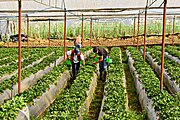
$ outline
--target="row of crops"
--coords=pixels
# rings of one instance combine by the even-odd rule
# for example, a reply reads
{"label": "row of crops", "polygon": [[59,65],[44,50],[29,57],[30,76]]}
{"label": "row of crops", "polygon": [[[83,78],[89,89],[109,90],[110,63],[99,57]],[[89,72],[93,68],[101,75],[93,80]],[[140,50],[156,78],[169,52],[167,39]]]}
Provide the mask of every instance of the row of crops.
{"label": "row of crops", "polygon": [[[179,85],[180,83],[180,73],[179,75],[180,68],[179,66],[180,64],[176,63],[176,61],[171,60],[166,56],[165,55],[165,60],[164,64],[165,63],[164,65],[165,69],[170,77],[171,77],[172,80],[175,80]],[[148,48],[147,50],[153,58],[154,60],[155,58],[155,62],[157,62],[159,66],[161,63],[161,53],[162,55],[161,50],[162,48],[159,46],[154,46],[156,47]],[[179,51],[177,50],[175,50],[177,51],[173,50],[174,54],[171,52],[172,47],[171,49],[171,47],[167,47],[166,50],[169,54],[173,54],[174,55],[178,57],[178,59],[180,58]]]}
{"label": "row of crops", "polygon": [[[50,71],[46,71],[45,74],[41,75],[37,81],[32,84],[33,85],[28,87],[30,88],[27,88],[19,94],[14,96],[13,98],[9,100],[5,100],[3,104],[2,102],[1,109],[0,118],[3,119],[16,119],[20,110],[24,109],[25,106],[34,104],[34,99],[40,97],[45,91],[49,89],[50,86],[48,85],[52,84],[56,84],[56,81],[59,75],[60,77],[64,71],[67,70],[67,67],[65,63],[63,63],[57,66],[58,67],[54,66],[54,61],[57,59],[62,58],[63,53],[62,50],[64,48],[47,48],[47,52],[48,50],[50,54],[52,51],[56,51],[56,55],[52,54],[52,55],[47,56],[37,64],[33,65],[33,67],[31,67],[22,71],[22,83],[25,77],[26,79],[27,77],[36,73],[39,71],[45,70],[51,66],[53,65],[52,69]],[[14,84],[17,82],[17,75],[16,73],[14,77],[13,75],[10,79],[6,79],[1,82],[1,95],[4,94],[5,91],[4,90],[13,88],[12,87],[12,81],[16,82]],[[86,51],[90,49],[88,48],[83,48],[82,51]],[[45,51],[46,49],[42,49],[41,52],[43,52],[47,54]],[[30,78],[28,83],[33,82]],[[8,72],[5,74],[9,74],[11,72]],[[34,54],[39,54],[39,52],[38,52]],[[35,80],[37,77],[36,75]],[[58,65],[58,60],[57,63]]]}
{"label": "row of crops", "polygon": [[[31,119],[47,120],[64,119],[70,120],[79,119],[86,119],[87,117],[88,111],[91,105],[97,84],[98,77],[96,73],[97,66],[91,63],[95,60],[91,57],[95,55],[90,47],[80,49],[86,57],[86,64],[80,67],[79,73],[73,83],[71,80],[71,74],[66,62],[63,59],[63,47],[58,48],[35,48],[28,51],[25,49],[22,50],[22,89],[20,94],[17,93],[17,82],[18,78],[17,73],[17,49],[13,48],[4,48],[0,49],[0,52],[6,54],[0,54],[0,61],[2,70],[7,70],[1,72],[0,91],[0,119],[5,120],[12,119],[22,120],[28,117]],[[165,81],[169,81],[174,83],[172,87],[164,86],[163,91],[160,91],[159,84],[160,84],[159,77],[159,73],[155,66],[159,67],[161,60],[161,47],[157,46],[147,47],[147,61],[143,61],[142,52],[143,48],[138,49],[134,47],[128,47],[126,50],[130,71],[134,79],[135,88],[137,93],[141,107],[144,112],[140,113],[133,111],[128,108],[128,101],[125,75],[122,60],[120,48],[112,48],[109,53],[110,57],[113,59],[113,63],[109,65],[108,73],[103,92],[103,98],[101,104],[101,108],[97,119],[110,120],[115,120],[119,119],[124,120],[134,119],[143,120],[145,119],[180,120],[180,114],[179,89],[179,75],[180,69],[178,62],[170,59],[172,56],[178,60],[180,58],[179,54],[180,50],[180,46],[167,46],[165,50],[167,54],[165,56],[165,70],[169,79]]]}
{"label": "row of crops", "polygon": [[[133,47],[129,47],[128,50],[131,54],[132,59],[133,57],[134,62],[134,66],[138,75],[138,77],[144,88],[148,98],[153,102],[153,104],[156,114],[158,113],[159,117],[162,119],[167,119],[178,120],[180,115],[180,103],[178,97],[175,97],[170,94],[166,88],[165,87],[163,91],[160,91],[159,84],[160,86],[160,82],[159,79],[153,70],[147,62],[143,60],[142,53],[141,55],[140,51]],[[154,51],[158,52],[157,50]],[[158,55],[157,57],[159,57]]]}

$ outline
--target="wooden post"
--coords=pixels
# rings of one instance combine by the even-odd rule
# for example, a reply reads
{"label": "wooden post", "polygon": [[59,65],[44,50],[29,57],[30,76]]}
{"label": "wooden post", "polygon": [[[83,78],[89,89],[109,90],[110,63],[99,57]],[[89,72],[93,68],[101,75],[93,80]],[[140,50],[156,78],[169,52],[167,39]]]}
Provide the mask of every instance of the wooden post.
{"label": "wooden post", "polygon": [[66,10],[65,8],[64,17],[64,61],[66,57]]}
{"label": "wooden post", "polygon": [[21,91],[21,26],[22,18],[21,13],[22,15],[22,9],[20,8],[22,8],[21,4],[22,6],[21,1],[22,0],[18,0],[18,7],[19,5],[18,10],[18,15],[19,13],[18,22],[19,23],[18,26],[19,26],[18,33],[18,93],[22,92]]}
{"label": "wooden post", "polygon": [[175,28],[175,16],[174,16],[173,20],[173,24],[172,37],[172,44],[174,47],[174,40],[175,42],[174,38]]}
{"label": "wooden post", "polygon": [[50,23],[50,18],[49,20],[49,25],[48,38],[49,42],[48,47],[50,47],[50,30],[51,32],[50,26],[51,28]]}
{"label": "wooden post", "polygon": [[90,26],[90,46],[92,46],[92,19],[91,17]]}
{"label": "wooden post", "polygon": [[136,35],[136,17],[134,17],[134,42],[132,43],[135,43]]}
{"label": "wooden post", "polygon": [[83,14],[82,15],[82,32],[81,30],[82,34],[81,36],[82,38],[82,45],[83,47],[84,39],[84,25]]}
{"label": "wooden post", "polygon": [[140,12],[138,15],[138,25],[137,38],[137,50],[138,48],[139,44],[138,46],[139,37],[140,27]]}
{"label": "wooden post", "polygon": [[[144,52],[143,57],[145,61],[146,58],[146,36],[147,32],[146,34],[147,21],[147,6],[146,4],[145,13],[144,26]],[[148,2],[148,0],[147,0],[147,4]]]}
{"label": "wooden post", "polygon": [[164,7],[163,20],[163,30],[162,43],[162,53],[161,66],[161,70],[160,83],[160,90],[163,90],[163,84],[164,70],[164,52],[165,44],[166,30],[166,12],[167,0],[164,0]]}

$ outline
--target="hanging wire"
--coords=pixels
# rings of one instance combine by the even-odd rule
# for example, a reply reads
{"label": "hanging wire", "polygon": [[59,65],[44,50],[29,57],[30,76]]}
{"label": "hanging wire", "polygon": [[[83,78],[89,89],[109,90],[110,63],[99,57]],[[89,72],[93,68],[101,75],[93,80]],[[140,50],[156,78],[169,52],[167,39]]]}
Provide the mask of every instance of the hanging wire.
{"label": "hanging wire", "polygon": [[160,8],[165,2],[164,0],[159,7]]}
{"label": "hanging wire", "polygon": [[64,8],[65,10],[66,8],[65,0],[63,0]]}
{"label": "hanging wire", "polygon": [[[54,8],[64,10],[66,10],[66,12],[67,12],[73,15],[78,17],[79,19],[83,19],[81,17],[75,14],[74,13],[67,10],[66,9],[66,7],[65,0],[62,0],[62,6],[60,7],[55,6],[51,6],[47,4],[43,3],[42,0],[40,1],[42,2],[37,1],[38,0],[33,0],[33,1],[38,3],[49,7],[48,9]],[[32,13],[38,12],[40,11],[36,11]],[[44,10],[39,10],[42,11]],[[56,0],[56,1],[57,1],[58,0]],[[64,9],[63,8],[64,6]]]}
{"label": "hanging wire", "polygon": [[[41,1],[40,3],[38,0],[33,0],[34,2],[44,5],[44,6],[53,7],[54,8],[54,6],[50,6],[50,4],[49,5],[42,2],[42,0]],[[50,2],[49,2],[50,3]]]}
{"label": "hanging wire", "polygon": [[[156,0],[152,1],[152,3],[148,5],[148,0],[147,0],[146,7],[148,8],[154,4],[154,3],[158,1],[159,0]],[[148,10],[146,9],[144,10],[139,14],[141,14],[145,12],[145,10]]]}
{"label": "hanging wire", "polygon": [[157,0],[154,1],[150,4],[148,5],[149,7],[154,4]]}

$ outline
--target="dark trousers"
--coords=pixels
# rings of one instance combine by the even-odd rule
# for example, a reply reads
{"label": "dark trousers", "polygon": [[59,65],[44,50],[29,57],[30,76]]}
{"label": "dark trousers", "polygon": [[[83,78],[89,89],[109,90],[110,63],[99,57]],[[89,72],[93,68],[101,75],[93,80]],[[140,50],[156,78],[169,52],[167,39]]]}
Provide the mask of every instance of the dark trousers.
{"label": "dark trousers", "polygon": [[[108,64],[106,63],[105,59],[99,63],[99,64],[100,78],[101,80],[106,81],[107,71]],[[103,74],[104,71],[104,76]]]}
{"label": "dark trousers", "polygon": [[72,61],[72,69],[73,79],[76,79],[76,74],[77,76],[80,66],[80,62],[76,63],[73,63]]}

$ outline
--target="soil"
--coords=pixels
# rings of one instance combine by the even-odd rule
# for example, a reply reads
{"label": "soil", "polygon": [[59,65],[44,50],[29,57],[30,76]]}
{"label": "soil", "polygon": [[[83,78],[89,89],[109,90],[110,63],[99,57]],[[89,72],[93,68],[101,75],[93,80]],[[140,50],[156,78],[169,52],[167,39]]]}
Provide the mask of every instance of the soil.
{"label": "soil", "polygon": [[90,120],[98,120],[99,115],[101,107],[101,103],[103,98],[104,86],[104,82],[101,81],[103,80],[97,80],[97,84],[95,92],[93,96],[93,99],[90,105],[89,111],[86,117],[86,118],[83,119]]}
{"label": "soil", "polygon": [[[144,44],[144,39],[141,35],[139,38],[129,38],[125,39],[119,38],[113,38],[109,39],[105,38],[97,38],[95,41],[93,38],[91,46],[128,46],[130,45],[137,46],[137,39],[138,41],[138,46],[140,46]],[[32,47],[48,47],[49,45],[49,40],[39,39],[35,39],[29,38],[29,46]],[[152,37],[147,37],[146,45],[154,45],[161,44],[162,42],[162,37],[154,36],[150,36]],[[63,46],[64,44],[64,40],[51,39],[50,42],[50,46],[54,46],[58,47],[59,46]],[[6,43],[0,44],[4,47],[17,47],[18,45],[18,43],[8,42],[10,43]],[[170,37],[166,37],[165,42],[165,44],[172,44],[172,36],[168,36]],[[180,38],[179,36],[175,36],[174,40],[174,44],[180,44]],[[83,41],[83,46],[90,46],[90,41],[88,38],[87,40]],[[66,42],[66,46],[73,46],[74,44],[72,40],[67,40]],[[27,47],[27,42],[22,42],[22,47]]]}
{"label": "soil", "polygon": [[125,51],[123,52],[122,53],[123,65],[125,73],[126,82],[126,86],[128,99],[128,106],[130,111],[134,111],[138,113],[142,112],[141,106],[139,102],[135,87],[135,84],[132,76],[129,69],[127,56],[126,55]]}

